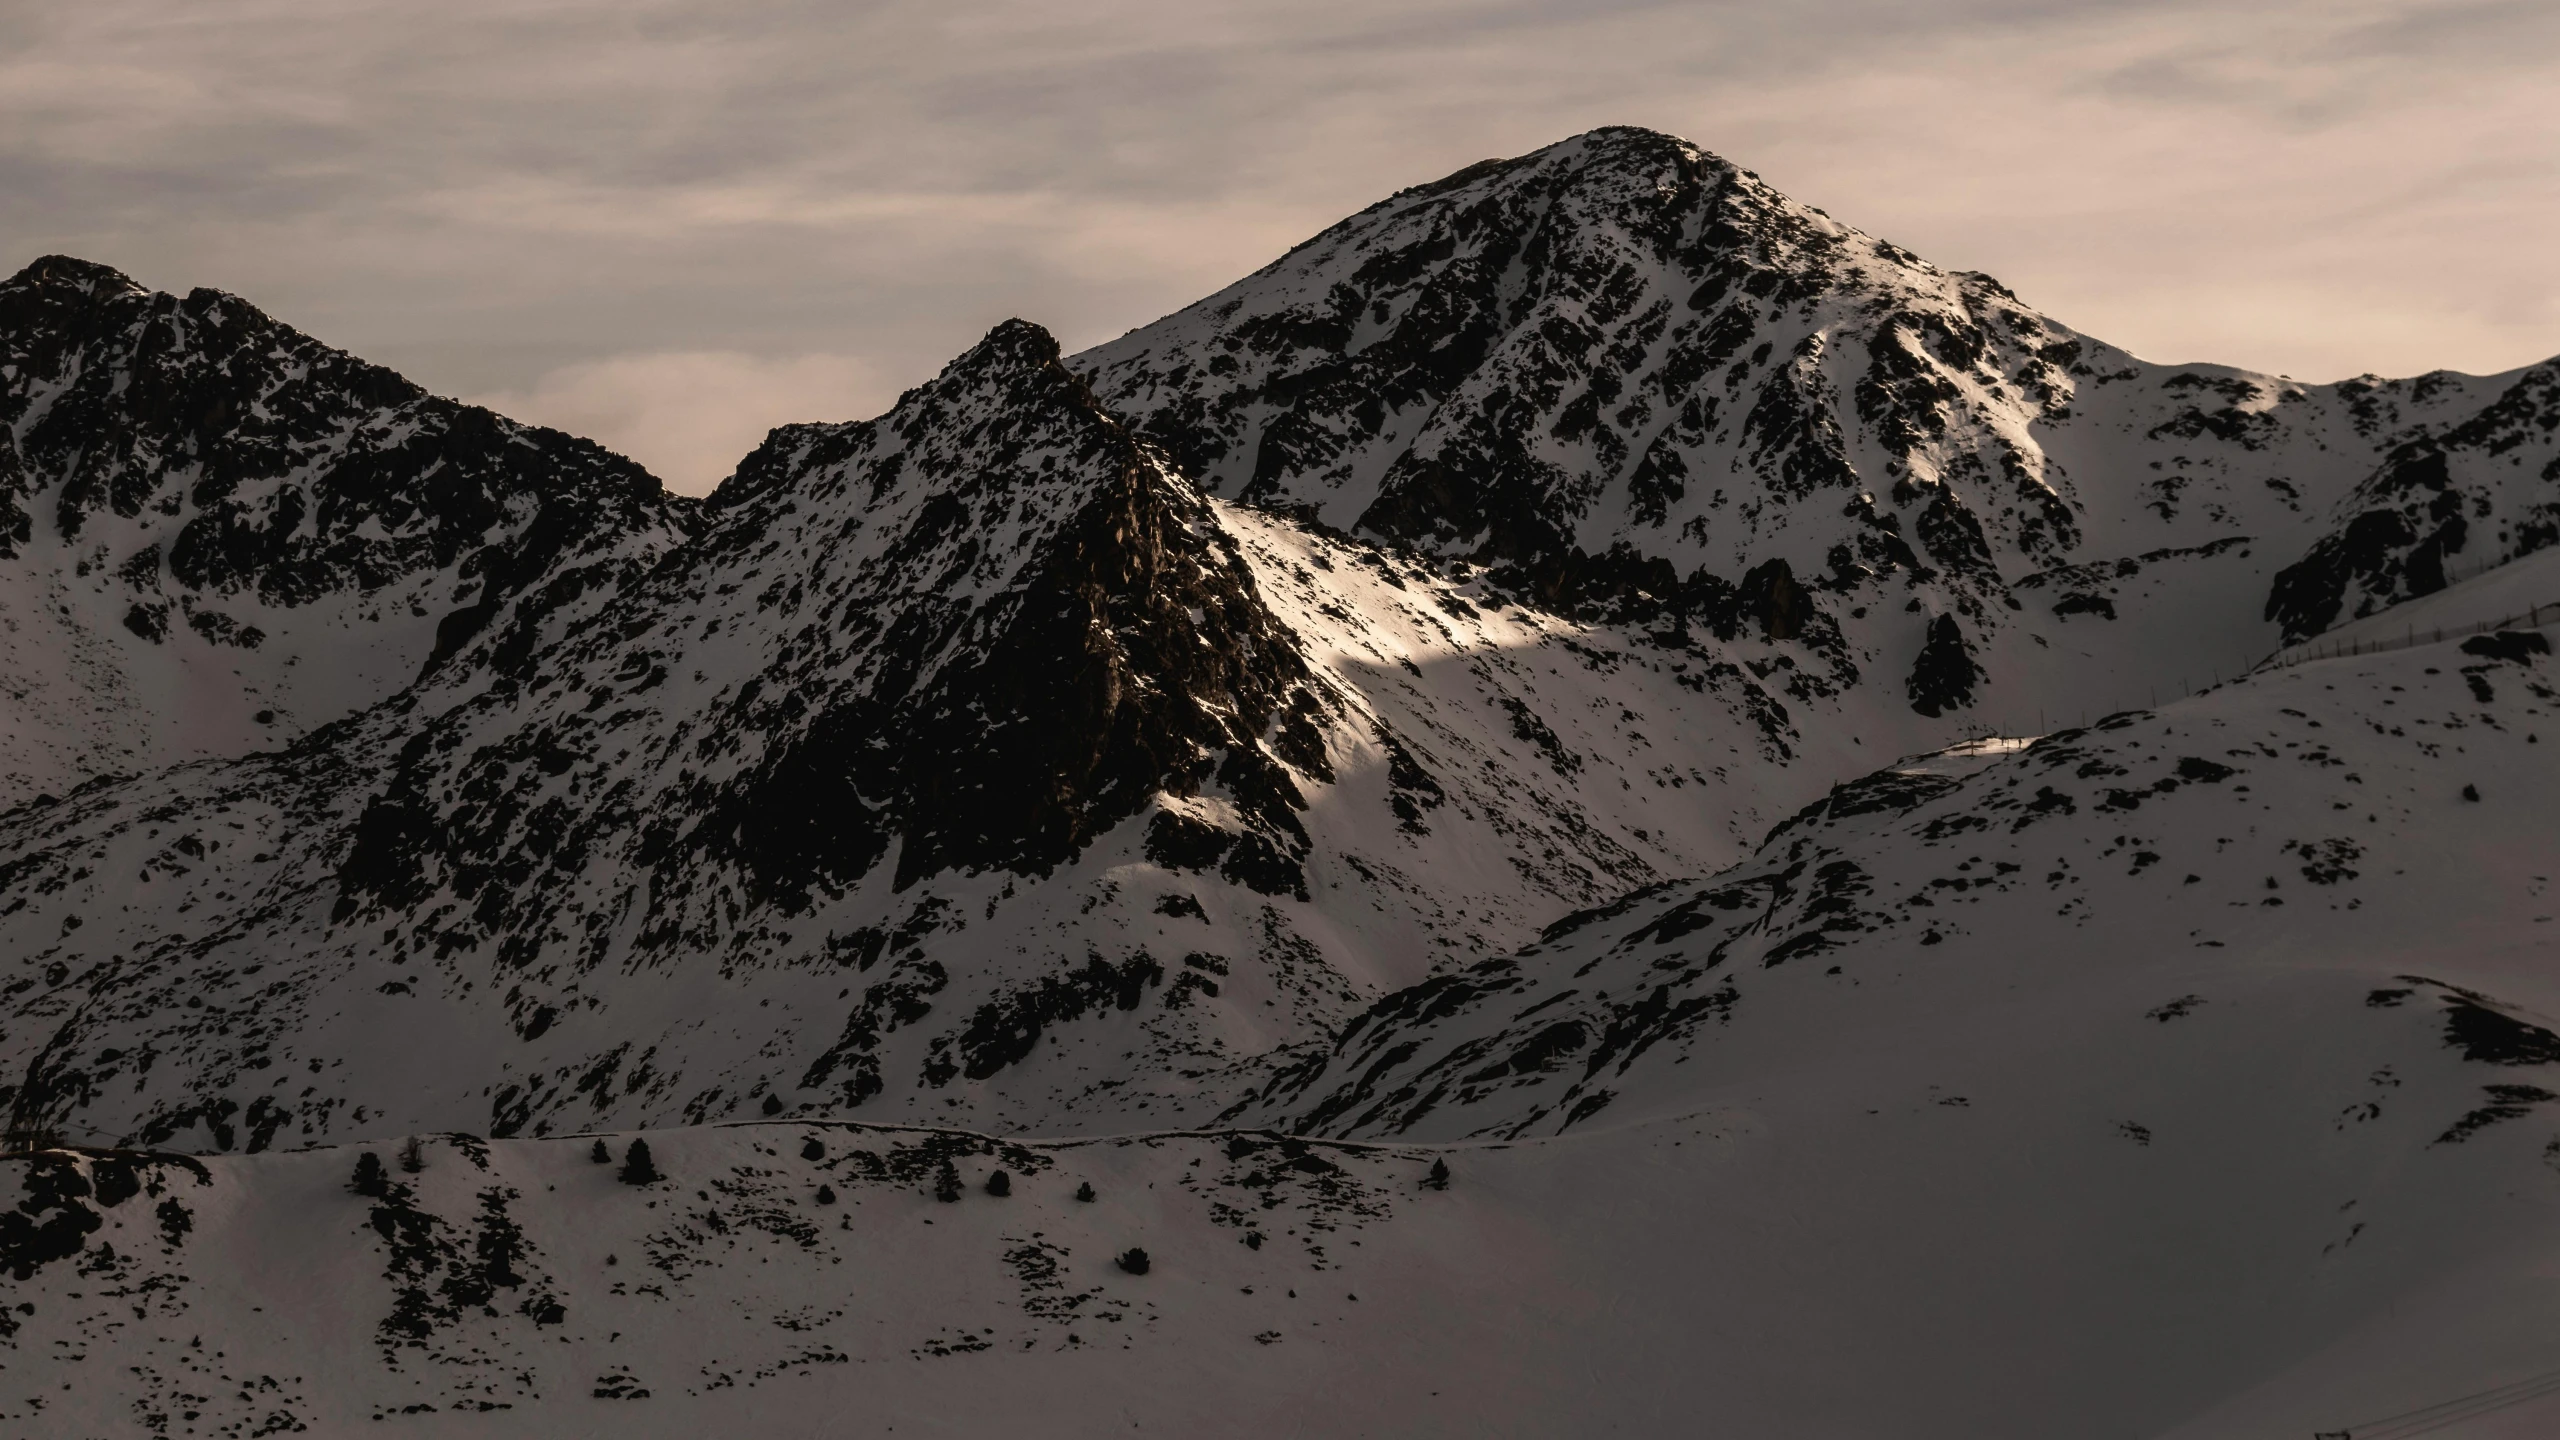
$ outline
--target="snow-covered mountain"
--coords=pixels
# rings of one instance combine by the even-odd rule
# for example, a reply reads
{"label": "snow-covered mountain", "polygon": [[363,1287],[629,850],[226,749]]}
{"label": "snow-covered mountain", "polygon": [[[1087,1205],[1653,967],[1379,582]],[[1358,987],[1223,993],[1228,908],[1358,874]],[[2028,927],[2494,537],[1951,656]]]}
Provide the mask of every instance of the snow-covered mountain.
{"label": "snow-covered mountain", "polygon": [[[8,1163],[0,1259],[35,1307],[0,1320],[0,1413],[41,1433],[222,1431],[824,1428],[852,1408],[908,1430],[1558,1431],[2233,1436],[2328,1428],[2530,1378],[2560,1306],[2546,1273],[2560,1001],[2551,970],[2553,542],[2560,533],[2560,370],[2311,385],[2219,367],[2150,365],[2038,315],[1987,276],[1941,272],[1670,136],[1607,129],[1391,197],[1205,302],[1078,357],[1010,321],[876,419],[783,427],[698,508],[589,445],[437,400],[206,291],[179,302],[75,261],[41,260],[0,293],[11,423],[6,753],[32,799],[0,814],[0,1081],[14,1134],[88,1142]],[[205,691],[280,717],[252,734],[148,697]]]}
{"label": "snow-covered mountain", "polygon": [[[1205,500],[1097,405],[1035,326],[1001,328],[879,421],[782,429],[710,500],[699,535],[538,644],[489,652],[293,749],[92,790],[5,817],[14,900],[0,916],[29,981],[14,997],[20,1109],[90,1133],[225,1148],[442,1127],[503,1133],[861,1107],[1010,1124],[1220,1108],[1200,1082],[1282,1045],[1311,1042],[1372,999],[1639,884],[1719,866],[1825,781],[1768,759],[1755,716],[1702,695],[1695,656],[1647,653],[1625,634],[1497,604],[1477,588],[1362,545]],[[296,1096],[273,1093],[277,1068],[312,1077]]]}
{"label": "snow-covered mountain", "polygon": [[429,395],[397,375],[317,343],[226,293],[155,294],[105,266],[51,255],[0,282],[0,775],[0,806],[106,775],[155,772],[181,760],[270,749],[404,689],[428,664],[479,636],[504,631],[526,598],[546,613],[614,586],[687,531],[693,502],[667,494],[641,468],[590,443]]}
{"label": "snow-covered mountain", "polygon": [[1904,686],[1915,705],[1970,710],[2012,731],[2195,688],[2332,623],[2553,541],[2560,373],[2547,365],[2509,375],[2310,385],[2218,366],[2149,364],[2037,313],[1988,275],[1947,272],[1775,192],[1751,173],[1668,135],[1612,128],[1409,190],[1342,222],[1227,290],[1077,358],[1104,397],[1213,491],[1485,566],[1510,590],[1559,610],[1794,639],[1793,694],[1823,698],[1872,680]]}

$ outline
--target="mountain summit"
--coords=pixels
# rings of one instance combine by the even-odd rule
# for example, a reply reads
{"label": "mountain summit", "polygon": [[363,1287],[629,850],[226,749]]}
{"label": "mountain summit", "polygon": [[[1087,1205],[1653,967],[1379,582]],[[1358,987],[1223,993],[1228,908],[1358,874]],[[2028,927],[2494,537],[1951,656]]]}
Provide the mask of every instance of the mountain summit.
{"label": "mountain summit", "polygon": [[[1776,192],[1750,172],[1666,134],[1617,127],[1462,171],[1369,207],[1221,293],[1077,358],[1103,396],[1215,491],[1478,565],[1532,602],[1570,612],[1802,639],[1834,686],[1881,661],[1922,708],[1968,708],[2006,725],[2030,722],[2057,670],[2072,693],[2129,700],[2249,664],[2279,643],[2436,585],[2467,532],[2442,526],[2459,511],[2498,523],[2457,565],[2475,568],[2544,544],[2550,515],[2515,483],[2519,444],[2537,468],[2552,464],[2553,371],[2316,386],[2219,367],[2151,365],[2037,313],[1988,275],[1946,271]],[[2062,662],[2054,640],[2099,664]]]}

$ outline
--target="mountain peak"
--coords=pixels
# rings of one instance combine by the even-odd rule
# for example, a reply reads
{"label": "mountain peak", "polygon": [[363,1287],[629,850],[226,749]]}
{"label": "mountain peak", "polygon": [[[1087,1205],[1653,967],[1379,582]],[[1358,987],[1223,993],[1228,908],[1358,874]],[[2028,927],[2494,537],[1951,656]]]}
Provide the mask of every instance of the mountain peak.
{"label": "mountain peak", "polygon": [[1002,362],[1021,365],[1037,365],[1056,362],[1061,354],[1059,343],[1046,327],[1015,316],[998,323],[974,346],[953,361],[946,371]]}
{"label": "mountain peak", "polygon": [[63,254],[49,254],[37,258],[0,284],[0,288],[55,289],[90,294],[148,293],[148,288],[111,266]]}
{"label": "mountain peak", "polygon": [[[1669,564],[1674,577],[1739,574],[1765,561],[1752,530],[1794,530],[1792,568],[1811,573],[1826,565],[1837,525],[1730,525],[1727,502],[1834,510],[1875,483],[1861,474],[1914,436],[1946,432],[1957,401],[1993,406],[1981,308],[1996,302],[2033,331],[2017,348],[2044,343],[2043,327],[1992,288],[1975,293],[1899,248],[1860,234],[1682,139],[1645,129],[1611,126],[1414,188],[1341,222],[1229,290],[1079,358],[1103,395],[1212,489],[1422,547],[1511,568],[1552,602],[1592,589],[1589,561],[1618,549]],[[1849,415],[1874,420],[1887,455],[1863,454]],[[2020,532],[2030,549],[2070,527],[2040,517]],[[1903,333],[1947,337],[1942,353],[1915,358]],[[1853,401],[1841,371],[1863,363],[1873,373]],[[1933,496],[1912,490],[1896,503],[1916,518]]]}

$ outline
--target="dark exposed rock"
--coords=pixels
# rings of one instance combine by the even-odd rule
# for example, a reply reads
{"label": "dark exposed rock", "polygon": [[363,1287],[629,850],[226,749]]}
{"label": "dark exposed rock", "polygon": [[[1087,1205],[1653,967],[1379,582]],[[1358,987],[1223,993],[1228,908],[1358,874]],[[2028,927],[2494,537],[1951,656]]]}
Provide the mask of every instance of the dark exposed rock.
{"label": "dark exposed rock", "polygon": [[1971,703],[1975,686],[1984,678],[1953,615],[1941,614],[1932,620],[1923,646],[1907,682],[1907,693],[1913,709],[1921,715],[1934,717]]}
{"label": "dark exposed rock", "polygon": [[2537,657],[2552,654],[2548,637],[2537,631],[2498,631],[2491,634],[2475,635],[2465,639],[2460,648],[2464,653],[2509,663],[2529,664]]}
{"label": "dark exposed rock", "polygon": [[[878,422],[779,429],[712,501],[713,524],[698,544],[600,626],[530,663],[553,676],[573,667],[589,678],[463,713],[406,746],[391,782],[367,810],[342,876],[342,916],[421,901],[439,877],[522,929],[552,924],[542,892],[569,879],[612,812],[560,818],[561,839],[543,841],[536,807],[479,786],[511,773],[523,792],[549,774],[602,777],[619,725],[585,723],[598,695],[651,689],[723,588],[764,576],[753,632],[766,637],[762,667],[704,698],[703,743],[681,750],[653,737],[660,768],[614,804],[644,806],[637,856],[678,893],[705,864],[735,865],[751,900],[791,913],[859,879],[895,848],[895,888],[950,868],[1046,872],[1162,794],[1191,795],[1213,784],[1236,802],[1246,833],[1213,835],[1169,810],[1154,821],[1169,862],[1204,867],[1219,854],[1245,884],[1295,891],[1302,797],[1262,734],[1310,685],[1292,638],[1255,598],[1252,580],[1196,497],[1095,406],[1042,331],[1009,323]],[[784,548],[807,555],[808,571],[773,576],[760,561]],[[681,924],[668,900],[648,929]],[[473,750],[462,737],[495,732],[506,738]],[[525,874],[528,852],[555,862]]]}

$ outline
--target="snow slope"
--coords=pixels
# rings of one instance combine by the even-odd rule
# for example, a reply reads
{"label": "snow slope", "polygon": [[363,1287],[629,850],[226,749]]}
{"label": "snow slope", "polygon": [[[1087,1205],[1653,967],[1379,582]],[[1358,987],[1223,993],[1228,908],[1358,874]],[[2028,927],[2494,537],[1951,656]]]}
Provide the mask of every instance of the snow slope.
{"label": "snow slope", "polygon": [[[2551,1214],[2560,1201],[2551,770],[2538,751],[2559,695],[2539,633],[2512,632],[2272,672],[2096,729],[1905,763],[1836,789],[1735,869],[1566,920],[1541,945],[1390,996],[1217,1131],[1038,1141],[790,1121],[647,1134],[659,1183],[624,1183],[630,1136],[503,1141],[427,1136],[414,1176],[380,1143],[382,1194],[352,1195],[357,1147],[205,1158],[58,1152],[11,1164],[19,1198],[0,1226],[20,1297],[0,1401],[37,1434],[230,1433],[398,1424],[417,1434],[827,1432],[853,1416],[882,1433],[1173,1431],[1214,1434],[1795,1433],[2236,1437],[2345,1427],[2544,1376],[2560,1317]],[[2539,1435],[2560,1398],[2529,1385],[2446,1435]]]}
{"label": "snow slope", "polygon": [[[2555,701],[2549,656],[2518,633],[2280,671],[2105,726],[1844,784],[1739,868],[1566,921],[1543,945],[1392,996],[1237,1118],[1281,1127],[1036,1142],[788,1121],[648,1134],[660,1183],[622,1183],[630,1136],[508,1141],[428,1136],[422,1170],[357,1197],[354,1147],[221,1158],[52,1155],[21,1163],[2,1262],[22,1266],[5,1404],[40,1433],[91,1434],[189,1413],[202,1432],[393,1423],[419,1434],[825,1432],[853,1416],[882,1433],[1491,1433],[2249,1436],[2337,1428],[2544,1375],[2560,1316],[2551,1215],[2559,1201],[2550,766],[2531,763]],[[2539,1435],[2560,1412],[2531,1393],[2448,1434]]]}

